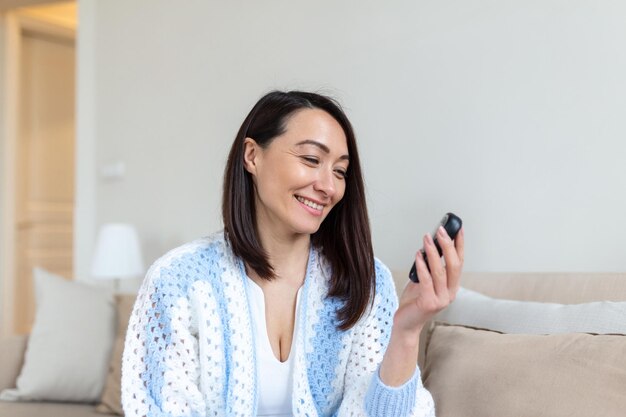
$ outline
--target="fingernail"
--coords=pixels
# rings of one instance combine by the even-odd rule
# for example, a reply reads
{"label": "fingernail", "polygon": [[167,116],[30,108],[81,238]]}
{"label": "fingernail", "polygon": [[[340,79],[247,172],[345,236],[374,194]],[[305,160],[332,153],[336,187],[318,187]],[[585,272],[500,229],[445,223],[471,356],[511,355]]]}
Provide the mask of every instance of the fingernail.
{"label": "fingernail", "polygon": [[426,236],[427,241],[432,244],[433,243],[433,239],[431,235],[430,234],[429,232]]}
{"label": "fingernail", "polygon": [[442,227],[444,226],[439,226],[438,228],[438,232],[441,236],[445,236],[446,233],[444,228]]}

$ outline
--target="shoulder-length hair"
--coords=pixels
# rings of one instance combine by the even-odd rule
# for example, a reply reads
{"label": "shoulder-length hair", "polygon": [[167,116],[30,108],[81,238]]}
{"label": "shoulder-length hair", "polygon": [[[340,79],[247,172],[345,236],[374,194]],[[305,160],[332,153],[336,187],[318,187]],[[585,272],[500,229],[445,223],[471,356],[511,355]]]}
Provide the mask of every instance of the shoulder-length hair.
{"label": "shoulder-length hair", "polygon": [[226,237],[235,255],[243,259],[261,278],[271,280],[276,276],[258,237],[256,224],[255,191],[251,175],[244,167],[244,141],[246,137],[252,138],[263,148],[267,147],[273,139],[284,133],[290,116],[302,109],[323,109],[340,124],[346,137],[350,161],[347,172],[345,192],[343,197],[330,212],[317,231],[311,237],[312,244],[319,249],[330,265],[332,272],[328,295],[343,300],[343,306],[337,311],[338,329],[345,330],[351,328],[363,315],[375,292],[374,259],[363,180],[354,132],[350,122],[338,103],[328,97],[315,93],[296,91],[285,92],[273,91],[262,97],[251,110],[241,126],[232,145],[225,170],[223,190],[222,211]]}

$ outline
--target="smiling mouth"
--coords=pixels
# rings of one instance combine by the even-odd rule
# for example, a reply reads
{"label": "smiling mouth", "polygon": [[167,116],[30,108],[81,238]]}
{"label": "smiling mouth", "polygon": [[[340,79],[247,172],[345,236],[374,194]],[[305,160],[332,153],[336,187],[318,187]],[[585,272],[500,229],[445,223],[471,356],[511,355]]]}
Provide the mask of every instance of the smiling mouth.
{"label": "smiling mouth", "polygon": [[298,201],[307,206],[316,210],[321,211],[323,210],[324,206],[316,203],[310,200],[304,198],[300,196],[295,196]]}

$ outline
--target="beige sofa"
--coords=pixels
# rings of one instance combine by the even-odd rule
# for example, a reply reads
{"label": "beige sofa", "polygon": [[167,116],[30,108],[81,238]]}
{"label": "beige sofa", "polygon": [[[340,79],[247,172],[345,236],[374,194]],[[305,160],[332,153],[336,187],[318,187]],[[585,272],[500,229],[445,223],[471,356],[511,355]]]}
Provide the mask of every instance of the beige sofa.
{"label": "beige sofa", "polygon": [[435,326],[421,338],[420,368],[425,385],[434,397],[438,417],[468,416],[485,417],[532,417],[543,416],[558,417],[617,416],[626,415],[626,305],[626,274],[555,274],[523,273],[509,274],[493,273],[485,274],[465,273],[462,286],[477,292],[466,291],[438,318],[457,325],[443,324]]}
{"label": "beige sofa", "polygon": [[[42,402],[14,402],[0,401],[0,416],[5,417],[89,417],[99,416],[102,417],[104,415],[95,412],[95,406],[92,404],[77,404]],[[27,336],[16,336],[0,341],[0,391],[6,388],[13,388],[20,371],[24,356],[27,340]]]}
{"label": "beige sofa", "polygon": [[[464,273],[463,286],[493,297],[526,301],[536,301],[558,303],[584,303],[603,300],[626,301],[626,274],[581,274],[551,273],[547,274],[533,273]],[[15,417],[70,417],[103,416],[95,412],[94,404],[74,404],[41,402],[37,403],[19,402],[0,402],[0,416]],[[0,389],[13,387],[21,366],[26,345],[26,337],[14,337],[0,342]],[[444,389],[433,393],[436,403],[445,415],[447,397]],[[394,273],[399,292],[405,284],[406,271]],[[463,378],[473,378],[478,381],[485,377],[478,373],[470,376],[463,374]],[[427,369],[425,377],[436,373],[438,369]],[[477,396],[475,402],[483,402],[491,400]],[[426,331],[421,340],[425,341],[429,338]],[[476,414],[463,413],[459,415],[471,416]],[[618,389],[626,390],[626,385]],[[468,404],[468,411],[473,408]],[[622,409],[626,410],[626,403]]]}

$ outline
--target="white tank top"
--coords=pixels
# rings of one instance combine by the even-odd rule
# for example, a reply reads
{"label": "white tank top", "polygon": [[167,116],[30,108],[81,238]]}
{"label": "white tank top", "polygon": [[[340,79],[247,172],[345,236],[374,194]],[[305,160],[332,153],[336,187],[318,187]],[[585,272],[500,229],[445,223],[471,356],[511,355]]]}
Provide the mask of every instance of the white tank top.
{"label": "white tank top", "polygon": [[296,342],[298,317],[298,309],[300,288],[297,292],[295,326],[291,349],[288,358],[285,362],[280,362],[273,353],[268,336],[265,315],[265,303],[263,290],[252,279],[248,278],[250,285],[247,285],[251,308],[252,324],[256,335],[255,339],[258,373],[258,404],[257,417],[293,417],[292,410],[292,402],[293,368],[295,352],[293,348]]}

